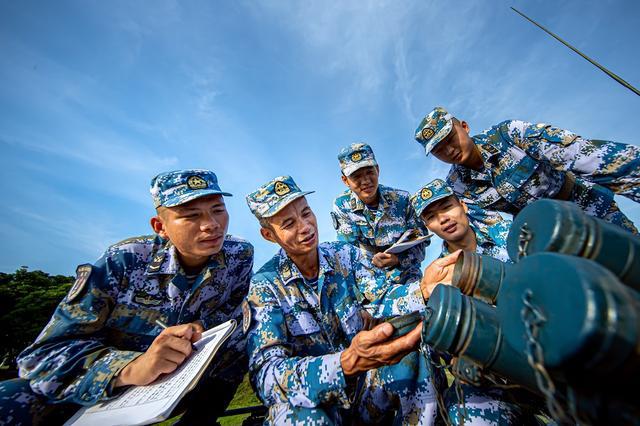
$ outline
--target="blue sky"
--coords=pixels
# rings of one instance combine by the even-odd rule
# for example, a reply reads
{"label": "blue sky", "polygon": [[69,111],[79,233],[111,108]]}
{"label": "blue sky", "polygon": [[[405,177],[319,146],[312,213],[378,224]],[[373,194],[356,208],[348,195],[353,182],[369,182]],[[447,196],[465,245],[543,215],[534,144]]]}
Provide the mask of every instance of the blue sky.
{"label": "blue sky", "polygon": [[[381,183],[413,192],[429,180],[446,175],[447,166],[425,156],[411,136],[421,117],[436,105],[443,105],[478,131],[509,118],[551,123],[589,137],[638,144],[637,125],[640,114],[640,99],[509,9],[512,5],[542,23],[633,84],[640,86],[640,2],[634,1],[352,1],[264,1],[260,2],[184,1],[72,1],[46,2],[1,0],[0,7],[0,177],[3,205],[0,211],[0,271],[10,272],[23,265],[53,273],[73,274],[76,264],[93,262],[108,245],[127,237],[150,233],[148,220],[154,212],[148,190],[149,180],[160,171],[197,167],[215,170],[224,189],[236,195],[226,201],[231,217],[230,232],[252,241],[256,248],[256,267],[266,261],[277,248],[259,237],[257,223],[245,204],[244,196],[269,178],[290,173],[303,189],[318,191],[308,198],[317,215],[322,240],[335,238],[329,215],[332,199],[343,190],[336,156],[341,147],[360,140],[371,144],[381,165]],[[633,220],[640,223],[640,206],[624,200],[620,204]],[[428,249],[428,258],[438,255],[438,243]]]}

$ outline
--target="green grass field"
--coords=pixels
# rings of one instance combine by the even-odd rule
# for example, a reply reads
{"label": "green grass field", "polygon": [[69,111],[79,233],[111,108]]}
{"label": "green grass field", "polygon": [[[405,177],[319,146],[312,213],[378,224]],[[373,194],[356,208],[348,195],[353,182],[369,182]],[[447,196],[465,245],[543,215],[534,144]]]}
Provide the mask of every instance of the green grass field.
{"label": "green grass field", "polygon": [[[259,405],[261,404],[252,389],[247,376],[246,375],[243,381],[238,388],[234,397],[228,408],[228,409]],[[218,418],[219,423],[223,426],[237,426],[241,425],[243,420],[249,416],[247,415],[240,415],[236,416]],[[167,426],[171,425],[179,419],[179,416],[166,420],[158,425]]]}

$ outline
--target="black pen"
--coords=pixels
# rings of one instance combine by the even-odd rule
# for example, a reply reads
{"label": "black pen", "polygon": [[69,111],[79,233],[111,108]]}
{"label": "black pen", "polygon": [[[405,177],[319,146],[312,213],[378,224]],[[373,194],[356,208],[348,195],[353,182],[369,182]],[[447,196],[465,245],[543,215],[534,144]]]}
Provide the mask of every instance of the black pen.
{"label": "black pen", "polygon": [[[159,319],[156,319],[155,322],[157,325],[164,329],[167,329],[169,326]],[[192,350],[193,352],[197,352],[198,350],[196,346],[192,343],[191,344]]]}

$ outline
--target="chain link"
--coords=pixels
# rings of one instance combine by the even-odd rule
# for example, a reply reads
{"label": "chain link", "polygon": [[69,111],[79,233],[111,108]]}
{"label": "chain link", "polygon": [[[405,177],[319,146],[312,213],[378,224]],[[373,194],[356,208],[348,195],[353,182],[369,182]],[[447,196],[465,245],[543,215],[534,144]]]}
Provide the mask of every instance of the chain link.
{"label": "chain link", "polygon": [[464,392],[462,388],[460,379],[456,376],[454,379],[454,386],[456,394],[458,404],[458,417],[460,426],[464,426],[465,420],[468,416],[468,413],[466,407],[464,396]]}
{"label": "chain link", "polygon": [[528,362],[534,372],[538,388],[542,393],[545,399],[548,411],[555,420],[564,423],[575,423],[566,413],[556,398],[556,388],[544,365],[544,355],[542,347],[538,340],[539,328],[546,322],[546,318],[542,313],[531,301],[533,293],[528,288],[523,295],[522,299],[524,306],[521,311],[521,319],[525,327],[527,342],[525,350]]}
{"label": "chain link", "polygon": [[533,235],[528,226],[526,222],[520,227],[520,232],[518,238],[518,260],[526,256],[529,243],[532,239]]}
{"label": "chain link", "polygon": [[449,421],[447,408],[440,392],[438,383],[436,381],[436,375],[435,373],[437,369],[441,369],[447,366],[436,364],[431,349],[427,346],[421,343],[420,351],[427,361],[428,374],[435,393],[438,410],[446,425],[447,426],[452,426],[451,422]]}

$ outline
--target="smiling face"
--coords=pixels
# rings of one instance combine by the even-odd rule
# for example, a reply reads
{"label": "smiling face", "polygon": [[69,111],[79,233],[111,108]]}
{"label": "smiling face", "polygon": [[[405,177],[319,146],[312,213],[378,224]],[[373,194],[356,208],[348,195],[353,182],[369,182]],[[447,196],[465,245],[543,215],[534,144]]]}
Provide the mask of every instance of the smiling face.
{"label": "smiling face", "polygon": [[421,217],[428,229],[439,237],[448,242],[457,242],[463,240],[468,233],[474,231],[470,228],[467,214],[468,208],[465,204],[452,195],[437,201],[429,205],[423,212]]}
{"label": "smiling face", "polygon": [[262,236],[269,241],[276,243],[281,246],[291,258],[301,257],[317,251],[318,243],[318,233],[316,217],[309,206],[305,197],[300,197],[287,205],[276,214],[264,220],[268,226],[263,226],[260,231]]}
{"label": "smiling face", "polygon": [[440,142],[431,150],[431,154],[445,163],[452,164],[470,165],[473,160],[477,161],[477,149],[472,139],[469,135],[470,129],[465,121],[461,122],[454,118],[452,122],[452,128],[448,136]]}
{"label": "smiling face", "polygon": [[367,166],[357,170],[348,176],[342,175],[342,180],[356,195],[363,202],[368,205],[375,205],[378,201],[378,186],[379,170],[378,166]]}
{"label": "smiling face", "polygon": [[212,195],[199,198],[175,207],[159,207],[157,216],[151,219],[151,226],[157,234],[173,243],[178,253],[182,266],[191,269],[203,265],[209,260],[210,256],[220,251],[223,245],[228,226],[229,218],[222,195]]}

